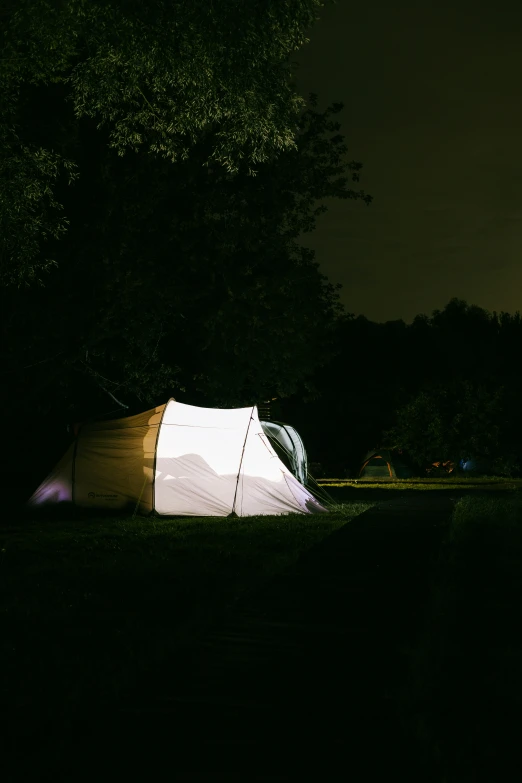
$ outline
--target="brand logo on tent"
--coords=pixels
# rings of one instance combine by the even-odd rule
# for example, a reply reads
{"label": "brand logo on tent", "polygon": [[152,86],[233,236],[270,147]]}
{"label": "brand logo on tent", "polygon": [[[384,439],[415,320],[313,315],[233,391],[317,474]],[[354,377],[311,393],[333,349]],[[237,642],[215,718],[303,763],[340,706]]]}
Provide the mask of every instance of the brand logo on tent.
{"label": "brand logo on tent", "polygon": [[89,499],[102,498],[108,500],[115,499],[119,496],[115,493],[95,493],[91,491],[87,494]]}

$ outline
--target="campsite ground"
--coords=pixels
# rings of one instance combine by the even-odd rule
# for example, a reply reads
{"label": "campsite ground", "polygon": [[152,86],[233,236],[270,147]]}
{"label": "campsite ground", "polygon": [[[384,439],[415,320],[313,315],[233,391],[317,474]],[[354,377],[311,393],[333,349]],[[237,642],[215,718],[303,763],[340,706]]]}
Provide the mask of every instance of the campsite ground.
{"label": "campsite ground", "polygon": [[[336,500],[358,497],[366,503],[346,505],[330,515],[249,520],[174,520],[38,518],[14,521],[1,529],[2,625],[2,708],[11,733],[9,781],[31,779],[31,763],[57,778],[78,779],[93,760],[99,779],[110,779],[110,752],[131,778],[143,759],[153,757],[157,772],[175,756],[180,779],[299,780],[313,761],[317,775],[348,757],[351,771],[361,759],[416,779],[462,783],[493,762],[499,748],[505,755],[521,723],[514,708],[522,701],[519,594],[522,553],[519,491],[505,482],[494,491],[480,487],[441,492],[346,487]],[[314,704],[314,718],[306,728],[301,716],[309,716]]]}

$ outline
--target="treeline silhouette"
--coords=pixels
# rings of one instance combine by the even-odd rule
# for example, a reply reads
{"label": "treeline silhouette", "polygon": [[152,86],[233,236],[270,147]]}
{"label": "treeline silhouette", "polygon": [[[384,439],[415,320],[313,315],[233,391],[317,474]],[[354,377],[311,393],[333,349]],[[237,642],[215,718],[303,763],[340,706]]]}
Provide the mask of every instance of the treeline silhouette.
{"label": "treeline silhouette", "polygon": [[300,432],[308,448],[310,459],[321,464],[324,475],[356,475],[365,452],[375,446],[409,445],[413,464],[421,473],[431,461],[439,460],[473,458],[482,472],[519,476],[522,451],[522,374],[520,368],[522,341],[522,321],[520,313],[491,312],[453,297],[442,310],[434,310],[431,316],[417,315],[410,325],[401,320],[375,323],[362,316],[347,315],[339,320],[336,336],[335,359],[313,377],[321,396],[309,401],[297,396],[286,402],[280,410]]}

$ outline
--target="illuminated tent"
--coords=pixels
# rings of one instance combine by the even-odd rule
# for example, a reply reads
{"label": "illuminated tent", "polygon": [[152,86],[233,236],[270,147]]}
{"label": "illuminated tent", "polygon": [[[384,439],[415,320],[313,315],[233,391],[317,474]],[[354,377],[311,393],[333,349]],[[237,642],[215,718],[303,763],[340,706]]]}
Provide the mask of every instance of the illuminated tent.
{"label": "illuminated tent", "polygon": [[373,449],[366,454],[361,468],[359,473],[359,477],[364,478],[408,478],[412,476],[412,472],[398,453],[387,449]]}
{"label": "illuminated tent", "polygon": [[200,408],[171,400],[166,404],[132,417],[83,425],[66,453],[29,500],[31,506],[69,502],[86,509],[121,509],[133,504],[143,514],[194,516],[226,516],[234,512],[237,516],[322,512],[326,510],[280,460],[262,428],[256,407],[229,409]]}
{"label": "illuminated tent", "polygon": [[261,421],[262,428],[265,433],[271,440],[277,453],[281,450],[282,454],[288,459],[290,469],[293,474],[301,484],[305,485],[307,481],[308,470],[307,465],[307,456],[304,444],[298,432],[291,426],[280,422],[270,421]]}

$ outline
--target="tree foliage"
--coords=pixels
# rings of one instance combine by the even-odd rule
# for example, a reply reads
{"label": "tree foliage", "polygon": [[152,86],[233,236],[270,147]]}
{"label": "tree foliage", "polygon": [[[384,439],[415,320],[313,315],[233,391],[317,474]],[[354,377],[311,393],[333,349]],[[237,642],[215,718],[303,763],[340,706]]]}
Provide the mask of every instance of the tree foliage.
{"label": "tree foliage", "polygon": [[0,281],[3,286],[29,285],[35,282],[42,283],[42,273],[48,273],[51,267],[56,265],[56,260],[40,255],[41,243],[53,238],[58,239],[66,233],[69,221],[63,214],[63,205],[56,200],[53,188],[61,170],[69,173],[68,184],[72,184],[78,175],[75,164],[44,148],[22,143],[13,128],[0,128],[0,240]]}
{"label": "tree foliage", "polygon": [[[269,396],[286,396],[304,388],[314,368],[325,362],[332,351],[332,326],[342,310],[336,288],[320,273],[313,253],[297,242],[298,237],[313,230],[325,197],[359,199],[369,204],[372,198],[349,184],[358,182],[361,163],[345,162],[347,149],[334,116],[343,108],[338,103],[319,113],[314,95],[298,119],[296,147],[261,163],[256,178],[244,168],[234,174],[215,166],[203,167],[215,142],[211,132],[201,138],[187,160],[175,163],[141,153],[119,158],[107,145],[107,135],[64,111],[62,84],[45,89],[45,100],[54,95],[50,125],[42,124],[38,141],[60,138],[63,151],[76,157],[82,176],[72,189],[64,184],[60,192],[71,220],[69,233],[51,246],[60,263],[45,288],[11,298],[7,308],[11,314],[8,366],[34,365],[32,389],[34,394],[53,377],[63,385],[61,395],[72,403],[89,389],[92,397],[100,387],[117,399],[151,401],[174,392],[215,405],[241,405]],[[23,103],[29,113],[43,97],[31,92]],[[38,364],[49,355],[49,345],[58,356],[49,363]],[[41,325],[44,311],[53,310],[54,319]]]}
{"label": "tree foliage", "polygon": [[464,458],[482,459],[486,457],[490,458],[497,453],[500,444],[503,413],[502,399],[504,390],[500,387],[490,390],[482,386],[463,381],[425,388],[397,412],[397,421],[394,427],[384,434],[384,438],[392,447],[406,450],[413,460],[420,465],[443,459],[458,462]]}
{"label": "tree foliage", "polygon": [[55,261],[40,254],[40,243],[49,237],[63,237],[68,218],[52,191],[60,170],[65,169],[71,179],[77,176],[76,160],[34,143],[35,122],[20,128],[17,117],[21,93],[26,85],[63,84],[76,119],[93,118],[98,129],[107,128],[109,146],[122,156],[129,151],[154,154],[173,162],[185,161],[203,135],[213,140],[201,165],[214,164],[233,174],[243,166],[252,176],[255,167],[279,152],[295,150],[298,117],[305,104],[291,83],[288,56],[306,42],[305,31],[315,22],[322,0],[265,0],[261,3],[238,3],[231,0],[153,0],[145,3],[132,0],[21,0],[4,6],[2,16],[3,31],[0,64],[0,194],[0,226],[2,233],[0,269],[4,286],[42,282],[42,275]]}

